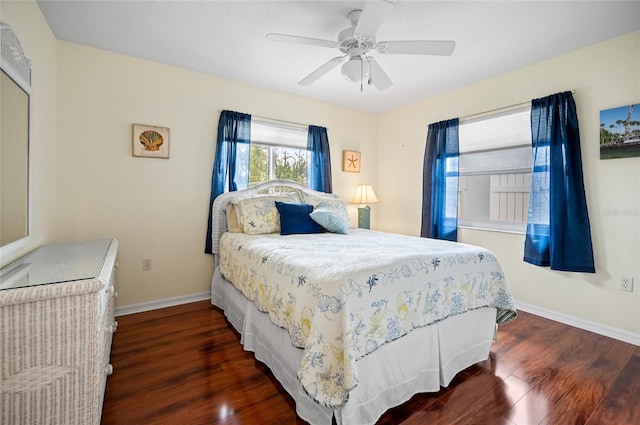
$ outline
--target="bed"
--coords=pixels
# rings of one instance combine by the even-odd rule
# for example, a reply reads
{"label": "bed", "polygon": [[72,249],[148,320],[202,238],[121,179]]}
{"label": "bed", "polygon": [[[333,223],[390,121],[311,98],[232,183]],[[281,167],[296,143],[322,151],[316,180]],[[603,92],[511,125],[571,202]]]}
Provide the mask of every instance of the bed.
{"label": "bed", "polygon": [[348,217],[346,206],[336,196],[313,191],[290,181],[275,180],[249,189],[220,195],[213,204],[212,236],[215,270],[211,285],[211,303],[223,310],[229,322],[240,334],[243,347],[266,365],[295,401],[297,414],[311,424],[373,424],[388,409],[403,403],[416,393],[437,391],[448,384],[459,371],[487,358],[497,325],[514,319],[516,311],[504,274],[494,255],[486,249],[463,244],[345,227]]}

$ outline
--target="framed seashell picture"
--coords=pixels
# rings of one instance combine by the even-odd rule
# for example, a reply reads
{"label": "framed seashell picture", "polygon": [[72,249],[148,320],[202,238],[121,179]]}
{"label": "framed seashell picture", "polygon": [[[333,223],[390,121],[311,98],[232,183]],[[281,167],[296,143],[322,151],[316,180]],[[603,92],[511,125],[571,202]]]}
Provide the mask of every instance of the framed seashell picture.
{"label": "framed seashell picture", "polygon": [[137,124],[133,124],[132,156],[137,157],[145,157],[169,159],[169,128],[165,127],[152,126]]}

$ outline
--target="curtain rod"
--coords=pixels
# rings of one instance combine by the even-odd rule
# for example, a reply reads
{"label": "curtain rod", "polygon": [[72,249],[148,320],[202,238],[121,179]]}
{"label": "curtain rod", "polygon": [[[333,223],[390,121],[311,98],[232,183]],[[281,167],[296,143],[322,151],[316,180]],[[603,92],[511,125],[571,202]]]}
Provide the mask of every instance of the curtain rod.
{"label": "curtain rod", "polygon": [[[527,106],[531,104],[531,99],[529,101],[498,108],[496,108],[478,113],[458,118],[461,121],[467,121],[483,117],[487,115],[498,113],[520,108]],[[571,94],[575,94],[576,90],[571,90]]]}
{"label": "curtain rod", "polygon": [[[251,116],[259,120],[275,122],[273,123],[279,123],[306,129],[308,128],[309,124],[304,124],[283,120],[270,118],[257,115],[251,114]],[[220,109],[217,111],[222,112],[223,110],[224,109]]]}

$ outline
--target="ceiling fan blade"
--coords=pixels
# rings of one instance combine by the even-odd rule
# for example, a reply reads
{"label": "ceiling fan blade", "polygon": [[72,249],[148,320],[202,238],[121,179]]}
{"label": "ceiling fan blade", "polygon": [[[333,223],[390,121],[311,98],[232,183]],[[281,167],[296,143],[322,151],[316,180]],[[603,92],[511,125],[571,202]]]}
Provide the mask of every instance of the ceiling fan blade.
{"label": "ceiling fan blade", "polygon": [[407,41],[387,41],[379,42],[375,47],[378,52],[388,54],[406,54],[427,55],[448,56],[452,54],[455,48],[455,41],[447,40],[409,40]]}
{"label": "ceiling fan blade", "polygon": [[315,46],[333,48],[337,47],[338,43],[334,41],[312,38],[281,34],[273,33],[268,33],[265,38],[270,41],[299,44]]}
{"label": "ceiling fan blade", "polygon": [[394,6],[392,3],[384,0],[373,0],[366,3],[362,11],[354,32],[355,39],[374,39],[376,32],[382,23]]}
{"label": "ceiling fan blade", "polygon": [[379,90],[383,90],[392,86],[393,84],[389,77],[375,59],[371,57],[367,57],[367,61],[369,62],[371,68],[371,72],[370,79],[372,84]]}
{"label": "ceiling fan blade", "polygon": [[342,56],[340,57],[336,57],[330,60],[318,68],[298,83],[300,85],[309,85],[313,83],[332,69],[344,61],[347,56]]}

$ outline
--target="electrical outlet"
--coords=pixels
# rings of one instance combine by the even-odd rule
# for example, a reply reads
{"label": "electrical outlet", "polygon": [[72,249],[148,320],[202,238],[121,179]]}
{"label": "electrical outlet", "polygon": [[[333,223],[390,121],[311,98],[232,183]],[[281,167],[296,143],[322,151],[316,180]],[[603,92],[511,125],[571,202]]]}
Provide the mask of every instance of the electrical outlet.
{"label": "electrical outlet", "polygon": [[619,289],[624,291],[633,292],[633,277],[620,277],[619,284]]}
{"label": "electrical outlet", "polygon": [[143,258],[143,270],[152,270],[152,258]]}

